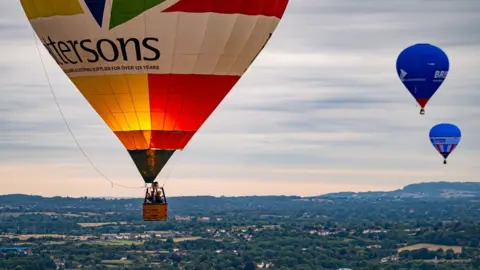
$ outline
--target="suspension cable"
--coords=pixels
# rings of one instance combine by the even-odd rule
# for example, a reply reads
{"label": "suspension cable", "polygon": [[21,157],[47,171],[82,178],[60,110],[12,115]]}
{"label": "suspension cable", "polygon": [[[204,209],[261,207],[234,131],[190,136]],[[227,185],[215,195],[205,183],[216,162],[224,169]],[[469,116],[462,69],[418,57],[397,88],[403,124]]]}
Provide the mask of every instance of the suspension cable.
{"label": "suspension cable", "polygon": [[110,179],[104,174],[101,171],[88,156],[79,143],[69,125],[62,110],[52,86],[51,81],[46,68],[37,39],[37,37],[33,29],[32,29],[37,51],[40,57],[40,59],[45,76],[52,95],[54,99],[56,105],[59,111],[64,123],[68,130],[77,147],[82,154],[94,169],[107,181],[111,184],[111,187],[116,186],[124,188],[133,189],[145,189],[146,185],[139,187],[140,186],[135,187],[127,186],[116,183]]}

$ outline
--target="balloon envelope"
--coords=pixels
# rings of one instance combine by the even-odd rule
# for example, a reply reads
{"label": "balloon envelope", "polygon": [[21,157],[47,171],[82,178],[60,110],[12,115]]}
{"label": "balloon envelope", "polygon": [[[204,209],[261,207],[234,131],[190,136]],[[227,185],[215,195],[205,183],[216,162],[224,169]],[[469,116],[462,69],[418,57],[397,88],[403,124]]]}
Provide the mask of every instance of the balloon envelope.
{"label": "balloon envelope", "polygon": [[415,44],[403,50],[399,55],[397,59],[396,66],[397,74],[402,82],[421,107],[423,109],[444,81],[449,71],[449,59],[443,50],[431,44]]}
{"label": "balloon envelope", "polygon": [[442,123],[436,125],[432,127],[429,133],[430,140],[432,144],[439,153],[446,159],[453,151],[459,143],[462,135],[460,129],[456,125],[447,123]]}
{"label": "balloon envelope", "polygon": [[244,73],[268,41],[284,13],[288,0],[117,0],[20,0],[25,12],[35,31],[51,55],[130,153],[145,182],[149,183],[153,181],[175,151],[184,149],[195,134]]}

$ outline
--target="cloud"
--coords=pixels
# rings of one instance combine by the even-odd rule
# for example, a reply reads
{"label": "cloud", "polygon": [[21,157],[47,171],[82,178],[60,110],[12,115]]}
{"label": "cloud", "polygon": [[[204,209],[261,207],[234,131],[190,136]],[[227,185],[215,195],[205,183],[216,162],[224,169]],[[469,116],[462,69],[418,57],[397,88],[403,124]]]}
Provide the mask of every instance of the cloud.
{"label": "cloud", "polygon": [[[480,35],[478,31],[480,6],[475,0],[461,2],[408,0],[393,4],[387,1],[325,0],[320,1],[292,0],[283,19],[268,45],[232,91],[209,119],[183,152],[176,154],[160,176],[161,182],[168,177],[169,195],[188,194],[293,194],[310,195],[333,191],[395,189],[412,182],[443,180],[452,181],[478,181],[479,169],[478,165],[480,146],[476,140],[480,128],[478,104],[480,100],[478,75],[480,42]],[[31,29],[18,2],[7,1],[0,12],[0,73],[1,100],[0,108],[0,184],[2,193],[25,192],[23,183],[35,183],[34,193],[48,194],[141,196],[142,191],[111,188],[84,159],[67,130],[53,100],[35,45]],[[68,121],[78,140],[93,161],[106,175],[123,184],[135,186],[142,183],[138,172],[120,143],[42,47],[42,53],[53,87]],[[418,116],[419,109],[395,74],[395,59],[406,46],[421,42],[436,44],[446,51],[450,58],[451,68],[447,79],[429,104],[425,116]],[[465,136],[445,167],[428,140],[428,129],[439,122],[453,122],[460,126]]]}

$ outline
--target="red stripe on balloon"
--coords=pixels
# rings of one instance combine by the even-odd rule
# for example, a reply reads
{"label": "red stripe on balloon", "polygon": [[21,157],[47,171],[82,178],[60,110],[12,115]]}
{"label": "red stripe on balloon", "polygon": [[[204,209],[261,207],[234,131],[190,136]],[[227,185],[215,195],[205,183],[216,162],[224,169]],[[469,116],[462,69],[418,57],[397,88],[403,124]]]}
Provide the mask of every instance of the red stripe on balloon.
{"label": "red stripe on balloon", "polygon": [[152,126],[152,135],[149,148],[166,149],[183,149],[198,130],[230,91],[240,78],[239,76],[217,75],[179,74],[148,74],[149,88],[149,92]]}
{"label": "red stripe on balloon", "polygon": [[168,8],[163,12],[178,12],[201,13],[212,12],[210,13],[233,14],[254,15],[273,16],[281,19],[288,4],[288,0],[180,0],[179,2]]}

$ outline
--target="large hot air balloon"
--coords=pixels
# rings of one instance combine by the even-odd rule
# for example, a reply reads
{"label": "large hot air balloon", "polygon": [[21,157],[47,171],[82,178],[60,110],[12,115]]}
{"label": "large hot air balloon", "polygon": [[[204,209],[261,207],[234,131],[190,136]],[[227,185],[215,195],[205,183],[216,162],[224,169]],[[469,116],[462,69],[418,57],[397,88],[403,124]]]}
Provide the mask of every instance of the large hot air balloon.
{"label": "large hot air balloon", "polygon": [[426,105],[444,81],[449,71],[449,59],[443,50],[431,44],[417,44],[406,48],[400,54],[397,59],[396,66],[397,73],[400,79],[408,90],[413,96],[421,107],[420,114],[424,114]]}
{"label": "large hot air balloon", "polygon": [[[25,12],[36,33],[50,54],[126,148],[146,183],[151,184],[176,150],[184,149],[191,139],[252,63],[268,41],[283,15],[289,0],[87,0],[20,0]],[[157,192],[158,185],[154,184],[152,189]]]}
{"label": "large hot air balloon", "polygon": [[461,138],[461,131],[456,125],[447,123],[442,123],[436,125],[432,127],[429,133],[430,140],[433,145],[438,152],[443,156],[444,160],[444,164],[447,164],[447,158],[453,151],[459,143]]}

